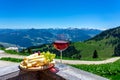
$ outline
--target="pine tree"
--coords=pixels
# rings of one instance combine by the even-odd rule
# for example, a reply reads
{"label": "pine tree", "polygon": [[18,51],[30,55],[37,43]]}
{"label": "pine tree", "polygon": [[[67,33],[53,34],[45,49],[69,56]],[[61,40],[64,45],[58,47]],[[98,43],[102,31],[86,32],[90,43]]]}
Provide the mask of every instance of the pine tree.
{"label": "pine tree", "polygon": [[98,55],[97,50],[94,50],[93,54],[93,58],[98,58]]}

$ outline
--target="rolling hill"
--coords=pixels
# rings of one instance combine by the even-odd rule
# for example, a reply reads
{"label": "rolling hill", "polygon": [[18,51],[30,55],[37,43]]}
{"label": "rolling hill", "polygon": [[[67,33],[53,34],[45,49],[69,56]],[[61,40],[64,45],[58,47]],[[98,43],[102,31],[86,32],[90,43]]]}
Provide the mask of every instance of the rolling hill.
{"label": "rolling hill", "polygon": [[80,55],[81,54],[83,58],[86,57],[84,58],[92,57],[93,55],[94,50],[97,50],[98,56],[101,58],[108,58],[114,56],[120,56],[120,52],[119,54],[120,50],[120,27],[116,27],[116,28],[109,29],[105,31],[104,31],[92,38],[83,42],[76,42],[73,44],[76,48],[77,50],[81,50],[81,51]]}

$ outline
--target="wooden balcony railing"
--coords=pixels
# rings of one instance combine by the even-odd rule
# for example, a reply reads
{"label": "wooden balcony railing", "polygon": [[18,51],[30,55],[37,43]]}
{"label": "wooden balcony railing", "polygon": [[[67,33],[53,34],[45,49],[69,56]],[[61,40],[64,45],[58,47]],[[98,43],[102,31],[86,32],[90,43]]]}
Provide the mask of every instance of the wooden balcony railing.
{"label": "wooden balcony railing", "polygon": [[59,68],[59,72],[55,73],[52,72],[48,70],[42,71],[32,71],[34,72],[28,71],[23,71],[19,69],[18,65],[9,66],[9,67],[0,68],[0,80],[108,80],[108,79],[101,77],[91,73],[80,70],[64,64],[57,63],[55,66],[55,67]]}

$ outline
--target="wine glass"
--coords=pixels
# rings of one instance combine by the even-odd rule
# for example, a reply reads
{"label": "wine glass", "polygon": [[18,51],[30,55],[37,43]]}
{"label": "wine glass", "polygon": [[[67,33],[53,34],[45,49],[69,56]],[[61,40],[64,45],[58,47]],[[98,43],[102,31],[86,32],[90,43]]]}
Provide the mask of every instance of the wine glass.
{"label": "wine glass", "polygon": [[54,48],[60,52],[60,63],[62,63],[62,51],[66,50],[68,47],[69,46],[68,37],[66,34],[60,34],[56,36],[56,39],[53,44]]}

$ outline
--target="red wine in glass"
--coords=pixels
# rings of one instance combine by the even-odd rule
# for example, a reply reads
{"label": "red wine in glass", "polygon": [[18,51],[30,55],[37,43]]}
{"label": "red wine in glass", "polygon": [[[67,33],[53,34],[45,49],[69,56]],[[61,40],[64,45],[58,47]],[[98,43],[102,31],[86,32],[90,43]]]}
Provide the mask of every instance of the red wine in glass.
{"label": "red wine in glass", "polygon": [[67,41],[62,41],[58,40],[54,42],[54,45],[55,49],[60,50],[58,51],[63,51],[68,48],[69,44]]}
{"label": "red wine in glass", "polygon": [[61,57],[60,61],[62,64],[62,51],[63,51],[68,48],[69,44],[68,41],[58,40],[57,40],[53,43],[55,50],[56,48],[59,52],[60,50],[60,57]]}

